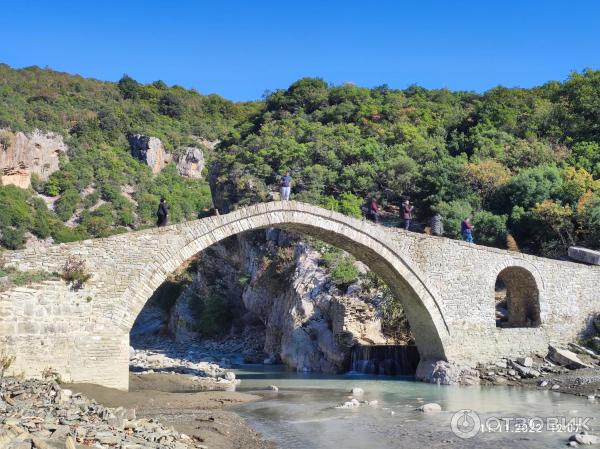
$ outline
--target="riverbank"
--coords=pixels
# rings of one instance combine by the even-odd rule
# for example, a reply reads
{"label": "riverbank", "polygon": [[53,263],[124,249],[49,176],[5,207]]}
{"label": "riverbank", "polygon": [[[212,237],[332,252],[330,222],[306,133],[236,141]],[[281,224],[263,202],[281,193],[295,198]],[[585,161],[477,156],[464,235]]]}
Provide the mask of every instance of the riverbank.
{"label": "riverbank", "polygon": [[167,374],[159,373],[139,375],[131,373],[130,378],[130,391],[126,392],[90,384],[82,384],[68,385],[72,390],[93,398],[101,404],[108,407],[116,407],[135,408],[138,417],[152,419],[187,435],[197,442],[199,447],[205,446],[210,449],[274,449],[275,445],[265,440],[256,432],[252,430],[238,414],[225,410],[228,406],[240,404],[261,399],[260,396],[232,391],[196,391],[197,383],[193,377],[179,374]]}
{"label": "riverbank", "polygon": [[0,380],[0,448],[15,449],[83,449],[87,447],[134,449],[273,449],[274,445],[262,439],[260,435],[249,428],[241,416],[223,409],[228,406],[258,400],[259,396],[228,391],[178,392],[160,391],[160,389],[185,391],[194,384],[189,376],[179,375],[155,374],[142,377],[132,374],[130,393],[89,384],[60,385],[54,380],[21,379],[9,377]]}
{"label": "riverbank", "polygon": [[534,354],[530,357],[521,357],[513,360],[503,359],[491,364],[477,366],[481,385],[510,386],[515,386],[545,390],[586,397],[591,400],[600,399],[600,357],[592,350],[571,343],[570,350],[551,347],[546,355]]}

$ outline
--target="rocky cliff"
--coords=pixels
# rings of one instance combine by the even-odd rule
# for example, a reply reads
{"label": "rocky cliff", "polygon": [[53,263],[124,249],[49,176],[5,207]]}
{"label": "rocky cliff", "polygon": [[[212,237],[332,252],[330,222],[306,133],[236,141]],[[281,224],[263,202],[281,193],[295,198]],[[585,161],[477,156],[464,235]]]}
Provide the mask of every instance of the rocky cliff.
{"label": "rocky cliff", "polygon": [[[351,347],[355,344],[383,344],[392,342],[383,335],[378,305],[381,300],[381,291],[367,289],[364,275],[349,286],[339,287],[334,284],[322,260],[319,244],[276,230],[267,230],[234,237],[212,247],[199,256],[186,271],[190,274],[187,285],[174,301],[168,298],[168,292],[160,298],[153,298],[142,312],[132,332],[133,338],[142,334],[162,332],[170,334],[179,340],[194,339],[218,339],[223,342],[232,339],[244,339],[244,350],[250,361],[281,362],[293,369],[301,371],[338,372],[347,370]],[[369,270],[363,265],[356,262],[363,275]]]}
{"label": "rocky cliff", "polygon": [[3,185],[11,184],[23,188],[28,188],[31,184],[31,177],[33,173],[42,180],[46,181],[51,174],[59,169],[59,160],[61,156],[66,154],[67,147],[60,135],[52,133],[47,133],[37,130],[26,134],[22,132],[13,133],[7,130],[0,130],[0,180]]}
{"label": "rocky cliff", "polygon": [[163,144],[159,138],[147,136],[139,134],[135,134],[127,137],[131,148],[131,152],[134,157],[146,163],[151,169],[154,174],[158,174],[171,159],[170,155],[166,153]]}

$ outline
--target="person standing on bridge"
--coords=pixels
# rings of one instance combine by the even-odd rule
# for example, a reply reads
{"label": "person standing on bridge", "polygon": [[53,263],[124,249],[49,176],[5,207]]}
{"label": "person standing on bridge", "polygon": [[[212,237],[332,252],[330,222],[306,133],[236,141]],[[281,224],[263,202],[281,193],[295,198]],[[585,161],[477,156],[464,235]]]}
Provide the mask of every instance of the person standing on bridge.
{"label": "person standing on bridge", "polygon": [[472,232],[474,228],[470,220],[471,219],[467,217],[462,221],[461,226],[461,232],[463,239],[464,240],[469,243],[473,243],[473,237]]}
{"label": "person standing on bridge", "polygon": [[162,227],[166,225],[167,224],[168,212],[166,201],[163,197],[162,199],[161,197],[159,206],[157,212],[157,225],[158,227]]}
{"label": "person standing on bridge", "polygon": [[376,198],[372,197],[369,207],[368,214],[369,218],[375,223],[379,223],[379,214],[380,212],[378,204]]}
{"label": "person standing on bridge", "polygon": [[437,212],[432,218],[430,224],[431,234],[435,236],[443,236],[444,232],[443,220],[441,215]]}
{"label": "person standing on bridge", "polygon": [[412,219],[414,207],[410,202],[408,198],[402,203],[400,210],[401,217],[403,221],[403,226],[405,230],[410,230],[410,227]]}
{"label": "person standing on bridge", "polygon": [[289,200],[290,195],[291,191],[291,185],[292,179],[288,170],[285,175],[281,177],[280,181],[281,189],[281,200],[285,200],[285,201]]}

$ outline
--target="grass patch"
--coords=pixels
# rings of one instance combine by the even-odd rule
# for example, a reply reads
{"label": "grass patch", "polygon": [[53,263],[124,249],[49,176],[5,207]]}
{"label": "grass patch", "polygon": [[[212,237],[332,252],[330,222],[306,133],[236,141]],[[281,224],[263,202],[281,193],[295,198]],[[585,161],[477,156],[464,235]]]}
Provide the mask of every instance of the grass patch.
{"label": "grass patch", "polygon": [[17,287],[30,285],[48,280],[58,279],[59,277],[58,273],[53,273],[41,271],[22,271],[12,267],[5,267],[0,268],[0,291],[4,291],[13,287]]}

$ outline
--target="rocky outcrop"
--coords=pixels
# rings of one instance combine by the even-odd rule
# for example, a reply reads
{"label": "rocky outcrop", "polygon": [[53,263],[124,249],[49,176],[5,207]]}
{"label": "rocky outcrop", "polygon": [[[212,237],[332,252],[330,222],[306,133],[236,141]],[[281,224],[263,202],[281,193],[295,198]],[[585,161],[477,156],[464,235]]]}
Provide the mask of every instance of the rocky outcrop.
{"label": "rocky outcrop", "polygon": [[198,179],[202,177],[202,172],[205,165],[204,155],[200,149],[195,147],[186,147],[178,157],[177,166],[178,173],[182,176]]}
{"label": "rocky outcrop", "polygon": [[158,174],[171,159],[171,155],[167,154],[160,139],[139,134],[128,135],[128,140],[131,148],[131,152],[134,157],[147,164],[151,169],[153,174]]}
{"label": "rocky outcrop", "polygon": [[45,181],[54,172],[58,170],[60,157],[66,153],[68,148],[59,134],[47,133],[37,130],[26,134],[22,132],[13,133],[7,130],[0,130],[0,180],[3,185],[11,184],[23,188],[28,188],[31,184],[31,175],[36,174],[40,179]]}
{"label": "rocky outcrop", "polygon": [[441,360],[421,360],[418,366],[415,376],[419,381],[441,385],[467,385],[480,384],[479,375],[478,371],[468,366]]}

